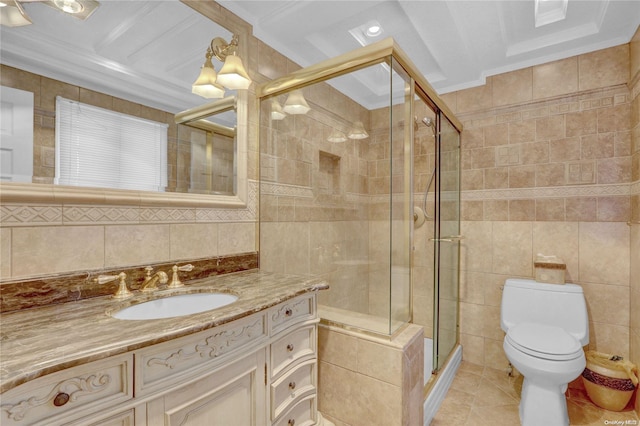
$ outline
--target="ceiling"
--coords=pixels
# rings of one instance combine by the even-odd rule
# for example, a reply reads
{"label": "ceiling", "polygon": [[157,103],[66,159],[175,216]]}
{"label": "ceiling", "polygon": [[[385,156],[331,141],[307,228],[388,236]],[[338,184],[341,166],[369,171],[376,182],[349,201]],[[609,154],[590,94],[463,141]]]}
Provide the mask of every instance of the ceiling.
{"label": "ceiling", "polygon": [[322,0],[240,1],[222,0],[218,2],[253,25],[255,36],[301,65],[306,66],[357,48],[361,45],[348,31],[374,20],[378,21],[383,29],[382,35],[366,40],[373,41],[392,36],[423,73],[437,92],[444,93],[484,84],[485,78],[492,75],[564,58],[629,42],[640,24],[640,1],[598,0],[569,0],[565,20],[535,28],[535,8],[533,0],[472,1],[396,0],[330,1]]}
{"label": "ceiling", "polygon": [[[255,36],[302,66],[308,66],[386,37],[393,37],[440,94],[483,84],[488,76],[597,50],[629,42],[640,24],[640,0],[569,0],[565,19],[536,28],[534,0],[485,1],[381,0],[304,1],[294,0],[220,0],[221,4],[252,25]],[[84,22],[42,4],[28,2],[23,6],[35,24],[18,28],[1,27],[0,54],[3,63],[173,112],[204,103],[203,99],[191,94],[190,88],[204,60],[204,53],[211,38],[223,35],[228,41],[230,33],[175,0],[102,0],[100,8]],[[370,38],[363,35],[360,27],[375,19],[384,28],[381,36]],[[349,31],[361,35],[358,41]]]}
{"label": "ceiling", "polygon": [[[205,60],[205,52],[212,38],[220,36],[230,41],[232,33],[176,0],[167,1],[145,0],[101,0],[99,8],[86,20],[80,20],[39,2],[27,2],[22,5],[34,24],[15,28],[0,27],[0,56],[2,63],[59,80],[171,112],[177,112],[205,103],[205,99],[191,93],[191,85],[196,79]],[[219,70],[222,64],[213,58],[214,67]]]}

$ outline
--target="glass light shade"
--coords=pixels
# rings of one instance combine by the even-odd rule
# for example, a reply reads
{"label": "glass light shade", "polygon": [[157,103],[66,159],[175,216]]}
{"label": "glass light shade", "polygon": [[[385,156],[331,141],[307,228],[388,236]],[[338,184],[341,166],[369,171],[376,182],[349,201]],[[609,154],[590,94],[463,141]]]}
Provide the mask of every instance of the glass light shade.
{"label": "glass light shade", "polygon": [[53,0],[56,7],[57,7],[65,13],[74,14],[82,12],[84,10],[84,6],[79,2],[75,0]]}
{"label": "glass light shade", "polygon": [[227,88],[232,90],[239,89],[248,89],[251,83],[251,81],[244,67],[240,58],[234,54],[226,57],[224,64],[217,77],[217,83],[222,85]]}
{"label": "glass light shade", "polygon": [[348,135],[349,139],[364,139],[368,137],[370,137],[364,128],[363,123],[359,121],[356,121],[353,126]]}
{"label": "glass light shade", "polygon": [[327,141],[335,143],[346,142],[347,138],[344,133],[338,130],[334,129],[333,131],[327,139]]}
{"label": "glass light shade", "polygon": [[283,111],[289,114],[295,115],[298,114],[305,114],[311,109],[307,103],[301,91],[297,90],[290,93],[287,99],[284,104]]}
{"label": "glass light shade", "polygon": [[282,107],[278,101],[274,99],[271,103],[271,119],[274,120],[280,120],[285,119],[286,115],[283,111]]}
{"label": "glass light shade", "polygon": [[207,58],[204,65],[202,66],[200,74],[192,86],[192,93],[193,93],[208,99],[215,98],[223,98],[225,93],[224,89],[220,84],[216,83],[217,76],[210,58]]}
{"label": "glass light shade", "polygon": [[18,2],[14,0],[6,0],[2,2],[5,3],[5,6],[0,8],[0,24],[6,26],[11,27],[15,27],[27,25],[31,24],[32,22],[28,17]]}

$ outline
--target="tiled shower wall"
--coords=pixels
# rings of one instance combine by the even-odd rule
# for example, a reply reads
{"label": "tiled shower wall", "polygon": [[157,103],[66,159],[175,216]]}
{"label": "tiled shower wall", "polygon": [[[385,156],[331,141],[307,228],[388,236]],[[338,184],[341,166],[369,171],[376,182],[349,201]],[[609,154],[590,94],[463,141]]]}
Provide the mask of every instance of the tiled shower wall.
{"label": "tiled shower wall", "polygon": [[629,295],[638,284],[637,266],[631,276],[631,264],[638,264],[637,225],[633,230],[635,250],[631,250],[632,229],[627,223],[632,215],[631,199],[638,199],[638,103],[628,88],[630,64],[629,43],[615,47],[487,78],[483,86],[444,95],[445,100],[465,126],[462,135],[462,232],[465,236],[462,245],[462,258],[460,331],[465,360],[503,370],[508,364],[502,348],[503,333],[499,324],[501,287],[507,277],[534,277],[533,260],[537,253],[560,256],[567,264],[567,280],[583,285],[589,312],[591,349],[637,358],[637,328],[631,330],[639,315],[630,306]]}
{"label": "tiled shower wall", "polygon": [[[368,197],[370,182],[367,176],[367,142],[350,139],[341,143],[328,142],[327,138],[335,128],[346,132],[337,116],[362,121],[369,128],[368,111],[323,82],[302,90],[312,109],[306,115],[291,115],[280,121],[269,121],[270,101],[263,102],[261,137],[260,235],[261,268],[270,271],[323,276],[331,283],[331,289],[320,294],[320,303],[368,314],[369,286],[369,242],[370,234]],[[282,105],[284,98],[278,100]]]}

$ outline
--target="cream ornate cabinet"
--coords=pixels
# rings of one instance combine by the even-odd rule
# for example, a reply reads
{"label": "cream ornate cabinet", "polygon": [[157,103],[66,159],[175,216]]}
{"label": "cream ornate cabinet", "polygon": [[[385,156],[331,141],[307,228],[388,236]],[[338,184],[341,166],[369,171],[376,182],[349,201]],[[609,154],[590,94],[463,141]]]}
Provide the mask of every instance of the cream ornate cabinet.
{"label": "cream ornate cabinet", "polygon": [[196,333],[60,371],[32,380],[1,395],[2,416],[0,422],[4,426],[14,425],[169,426],[260,426],[264,425],[303,426],[317,424],[317,328],[316,297],[314,293],[306,293],[263,311]]}

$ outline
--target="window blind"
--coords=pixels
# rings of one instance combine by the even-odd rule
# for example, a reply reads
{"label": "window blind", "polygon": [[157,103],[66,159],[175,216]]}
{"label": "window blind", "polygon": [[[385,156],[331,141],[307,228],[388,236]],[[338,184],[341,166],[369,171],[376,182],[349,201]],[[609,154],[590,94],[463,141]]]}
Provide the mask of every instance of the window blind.
{"label": "window blind", "polygon": [[168,124],[156,122],[81,103],[57,96],[56,101],[56,166],[55,183],[65,185],[157,191],[164,191],[167,185],[167,134]]}

